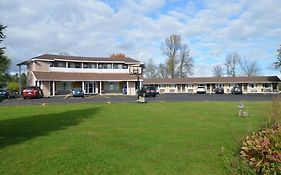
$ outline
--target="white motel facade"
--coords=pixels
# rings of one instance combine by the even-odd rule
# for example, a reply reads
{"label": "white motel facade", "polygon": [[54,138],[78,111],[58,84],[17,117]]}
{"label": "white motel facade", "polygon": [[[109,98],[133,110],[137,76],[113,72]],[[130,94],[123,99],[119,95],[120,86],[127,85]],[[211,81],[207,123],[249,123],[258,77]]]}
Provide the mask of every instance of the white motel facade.
{"label": "white motel facade", "polygon": [[123,89],[126,87],[127,95],[136,95],[138,87],[145,86],[153,86],[157,87],[160,93],[196,93],[198,86],[204,86],[206,89],[206,93],[215,93],[215,87],[223,87],[225,93],[230,93],[232,87],[237,86],[241,87],[244,93],[276,93],[279,91],[278,86],[280,79],[276,76],[237,77],[199,77],[155,79],[143,79],[143,74],[142,76],[144,66],[140,61],[127,57],[87,57],[63,55],[45,54],[31,58],[18,64],[20,72],[21,74],[21,66],[25,65],[27,72],[27,85],[34,86],[40,86],[45,96],[68,95],[73,88],[80,88],[87,94],[121,94]]}

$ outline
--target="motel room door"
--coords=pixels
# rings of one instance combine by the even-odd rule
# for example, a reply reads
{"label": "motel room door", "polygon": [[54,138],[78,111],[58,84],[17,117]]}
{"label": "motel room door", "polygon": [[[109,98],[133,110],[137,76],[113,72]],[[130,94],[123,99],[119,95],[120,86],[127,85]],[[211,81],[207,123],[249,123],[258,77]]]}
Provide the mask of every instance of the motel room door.
{"label": "motel room door", "polygon": [[85,82],[85,90],[86,94],[91,94],[95,93],[95,83],[93,82]]}

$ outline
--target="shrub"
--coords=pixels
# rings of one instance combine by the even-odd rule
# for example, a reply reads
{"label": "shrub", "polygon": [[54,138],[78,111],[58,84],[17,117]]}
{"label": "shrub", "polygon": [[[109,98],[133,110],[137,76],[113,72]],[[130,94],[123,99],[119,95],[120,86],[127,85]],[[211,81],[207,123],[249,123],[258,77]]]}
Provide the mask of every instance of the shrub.
{"label": "shrub", "polygon": [[16,82],[12,82],[8,83],[8,84],[7,88],[11,90],[18,91],[19,91],[19,84]]}
{"label": "shrub", "polygon": [[245,140],[242,141],[242,145],[240,153],[240,157],[244,163],[245,163],[251,166],[256,172],[256,173],[264,175],[276,175],[281,174],[281,128],[280,124],[277,123],[276,122],[272,128],[267,128],[259,132],[255,133],[254,132],[251,136],[247,136]]}

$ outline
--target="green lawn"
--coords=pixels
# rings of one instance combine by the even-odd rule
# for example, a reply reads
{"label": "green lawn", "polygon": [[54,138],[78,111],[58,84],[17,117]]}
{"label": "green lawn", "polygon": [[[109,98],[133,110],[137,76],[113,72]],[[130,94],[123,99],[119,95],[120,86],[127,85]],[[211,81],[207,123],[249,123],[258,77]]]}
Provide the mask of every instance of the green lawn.
{"label": "green lawn", "polygon": [[69,105],[19,106],[0,107],[0,174],[123,174],[177,174],[202,175],[206,174],[223,175],[227,173],[224,157],[219,155],[223,146],[230,155],[237,151],[238,146],[237,142],[249,132],[258,128],[264,120],[264,116],[268,113],[270,102],[245,102],[249,115],[247,119],[237,117],[237,102],[171,102],[169,103],[156,103],[138,104],[134,103],[114,104],[83,104]]}

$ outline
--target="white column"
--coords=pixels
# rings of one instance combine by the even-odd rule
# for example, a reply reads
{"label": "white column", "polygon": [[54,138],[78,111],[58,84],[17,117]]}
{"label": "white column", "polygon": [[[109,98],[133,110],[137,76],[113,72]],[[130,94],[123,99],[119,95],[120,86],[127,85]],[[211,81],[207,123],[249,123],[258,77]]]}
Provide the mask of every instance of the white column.
{"label": "white column", "polygon": [[101,80],[99,84],[100,88],[100,95],[102,95],[102,84]]}
{"label": "white column", "polygon": [[85,94],[85,81],[82,81],[82,90]]}
{"label": "white column", "polygon": [[130,89],[129,86],[129,82],[127,80],[126,84],[127,88],[127,95],[131,95]]}
{"label": "white column", "polygon": [[98,83],[96,82],[94,82],[95,88],[95,93],[98,93]]}
{"label": "white column", "polygon": [[51,82],[53,83],[53,87],[52,92],[53,92],[53,96],[55,96],[55,81]]}

